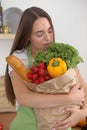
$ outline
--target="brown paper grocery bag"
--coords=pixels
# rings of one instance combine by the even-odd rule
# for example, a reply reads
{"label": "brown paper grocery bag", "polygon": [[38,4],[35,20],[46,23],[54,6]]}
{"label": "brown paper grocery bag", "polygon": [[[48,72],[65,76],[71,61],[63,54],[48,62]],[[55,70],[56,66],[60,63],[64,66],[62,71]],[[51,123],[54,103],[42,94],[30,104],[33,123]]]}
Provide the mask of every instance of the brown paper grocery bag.
{"label": "brown paper grocery bag", "polygon": [[[76,73],[74,69],[68,69],[67,72],[60,76],[56,78],[54,78],[43,83],[36,85],[32,83],[26,82],[25,80],[25,83],[30,90],[38,92],[53,94],[68,94],[72,88],[78,81],[78,79]],[[39,130],[52,130],[53,125],[52,122],[57,121],[55,120],[60,121],[61,121],[67,118],[70,114],[71,113],[67,112],[65,114],[64,109],[67,107],[74,107],[80,109],[80,106],[77,105],[77,106],[71,103],[72,104],[68,104],[66,105],[62,104],[61,106],[49,108],[40,108],[34,109],[36,116],[37,121]]]}

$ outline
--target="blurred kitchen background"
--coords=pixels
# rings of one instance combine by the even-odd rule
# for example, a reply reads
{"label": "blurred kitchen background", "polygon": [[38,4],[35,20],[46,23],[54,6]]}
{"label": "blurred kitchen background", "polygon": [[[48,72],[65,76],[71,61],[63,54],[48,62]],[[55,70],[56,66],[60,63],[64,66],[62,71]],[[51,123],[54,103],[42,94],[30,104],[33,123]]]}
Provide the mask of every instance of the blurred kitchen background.
{"label": "blurred kitchen background", "polygon": [[[84,61],[85,62],[78,65],[81,73],[87,83],[87,51],[86,47],[87,41],[87,0],[47,0],[7,0],[1,0],[1,4],[3,8],[4,20],[4,25],[5,23],[8,28],[4,28],[7,29],[9,28],[9,32],[8,30],[3,30],[8,32],[0,33],[0,77],[4,75],[5,73],[6,62],[5,59],[7,55],[8,55],[13,42],[16,31],[15,25],[17,27],[21,14],[26,8],[33,6],[37,6],[42,8],[48,12],[52,18],[54,25],[56,37],[56,41],[59,42],[69,43],[78,49],[80,54],[83,57]],[[11,34],[13,35],[8,35]],[[15,18],[14,16],[15,14]]]}

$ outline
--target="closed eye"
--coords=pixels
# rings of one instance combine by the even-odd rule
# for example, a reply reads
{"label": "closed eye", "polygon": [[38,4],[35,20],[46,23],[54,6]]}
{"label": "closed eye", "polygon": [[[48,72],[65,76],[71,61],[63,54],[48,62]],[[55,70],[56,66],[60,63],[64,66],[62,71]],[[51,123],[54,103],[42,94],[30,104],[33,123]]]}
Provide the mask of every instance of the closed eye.
{"label": "closed eye", "polygon": [[39,31],[35,33],[37,37],[41,37],[43,35],[43,31]]}
{"label": "closed eye", "polygon": [[48,30],[48,33],[53,33],[53,30],[51,26]]}
{"label": "closed eye", "polygon": [[[35,35],[38,37],[42,37],[43,36],[45,32],[42,30],[40,31],[35,32]],[[47,31],[49,33],[53,33],[53,28],[51,27],[49,27]]]}

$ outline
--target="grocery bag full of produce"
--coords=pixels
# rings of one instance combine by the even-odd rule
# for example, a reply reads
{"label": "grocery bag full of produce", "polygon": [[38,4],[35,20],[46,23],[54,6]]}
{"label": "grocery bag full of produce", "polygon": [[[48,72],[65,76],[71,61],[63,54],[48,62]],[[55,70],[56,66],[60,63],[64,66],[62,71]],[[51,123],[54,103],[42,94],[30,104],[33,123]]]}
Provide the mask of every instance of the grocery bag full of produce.
{"label": "grocery bag full of produce", "polygon": [[[46,71],[43,75],[44,78],[47,74],[49,74],[51,78],[48,79],[50,80],[46,80],[45,77],[42,82],[34,82],[40,78],[33,79],[35,80],[32,83],[28,82],[26,82],[27,87],[33,91],[45,93],[54,94],[68,94],[74,85],[78,82],[78,78],[74,69],[80,62],[83,62],[83,59],[79,56],[79,52],[72,46],[68,44],[60,43],[56,43],[54,42],[48,47],[45,53],[44,53],[41,51],[40,50],[35,59],[34,65],[38,68],[39,64],[44,63],[46,66]],[[65,113],[63,112],[66,107],[75,107],[79,109],[80,109],[80,106],[72,104],[63,105],[57,107],[47,108],[40,108],[34,109],[36,116],[39,130],[51,130],[53,126],[52,122],[54,122],[55,120],[59,121],[57,120],[61,121],[67,118],[70,114],[69,112]],[[61,59],[64,61],[63,63],[61,60]],[[33,70],[32,74],[32,76],[34,72]],[[66,65],[64,63],[65,61]],[[32,80],[31,77],[30,79]],[[32,69],[30,70],[32,71]],[[37,72],[38,74],[38,71]]]}

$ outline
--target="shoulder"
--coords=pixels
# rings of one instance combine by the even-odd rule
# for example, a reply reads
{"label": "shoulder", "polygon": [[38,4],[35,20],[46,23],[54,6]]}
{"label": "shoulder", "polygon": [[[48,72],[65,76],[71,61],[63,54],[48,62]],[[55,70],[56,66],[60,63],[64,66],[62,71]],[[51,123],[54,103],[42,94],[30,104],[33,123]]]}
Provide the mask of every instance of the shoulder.
{"label": "shoulder", "polygon": [[[28,58],[27,54],[26,49],[22,49],[24,50],[16,50],[11,54],[14,55],[20,59],[25,65],[27,68],[28,66]],[[9,64],[8,68],[8,72],[10,75],[10,73],[13,69]]]}
{"label": "shoulder", "polygon": [[15,50],[12,55],[14,55],[20,59],[26,66],[27,64],[28,58],[27,54],[26,49],[21,49],[23,50]]}
{"label": "shoulder", "polygon": [[20,59],[21,59],[27,56],[26,51],[27,50],[24,49],[20,50],[16,50],[11,54],[16,56]]}

